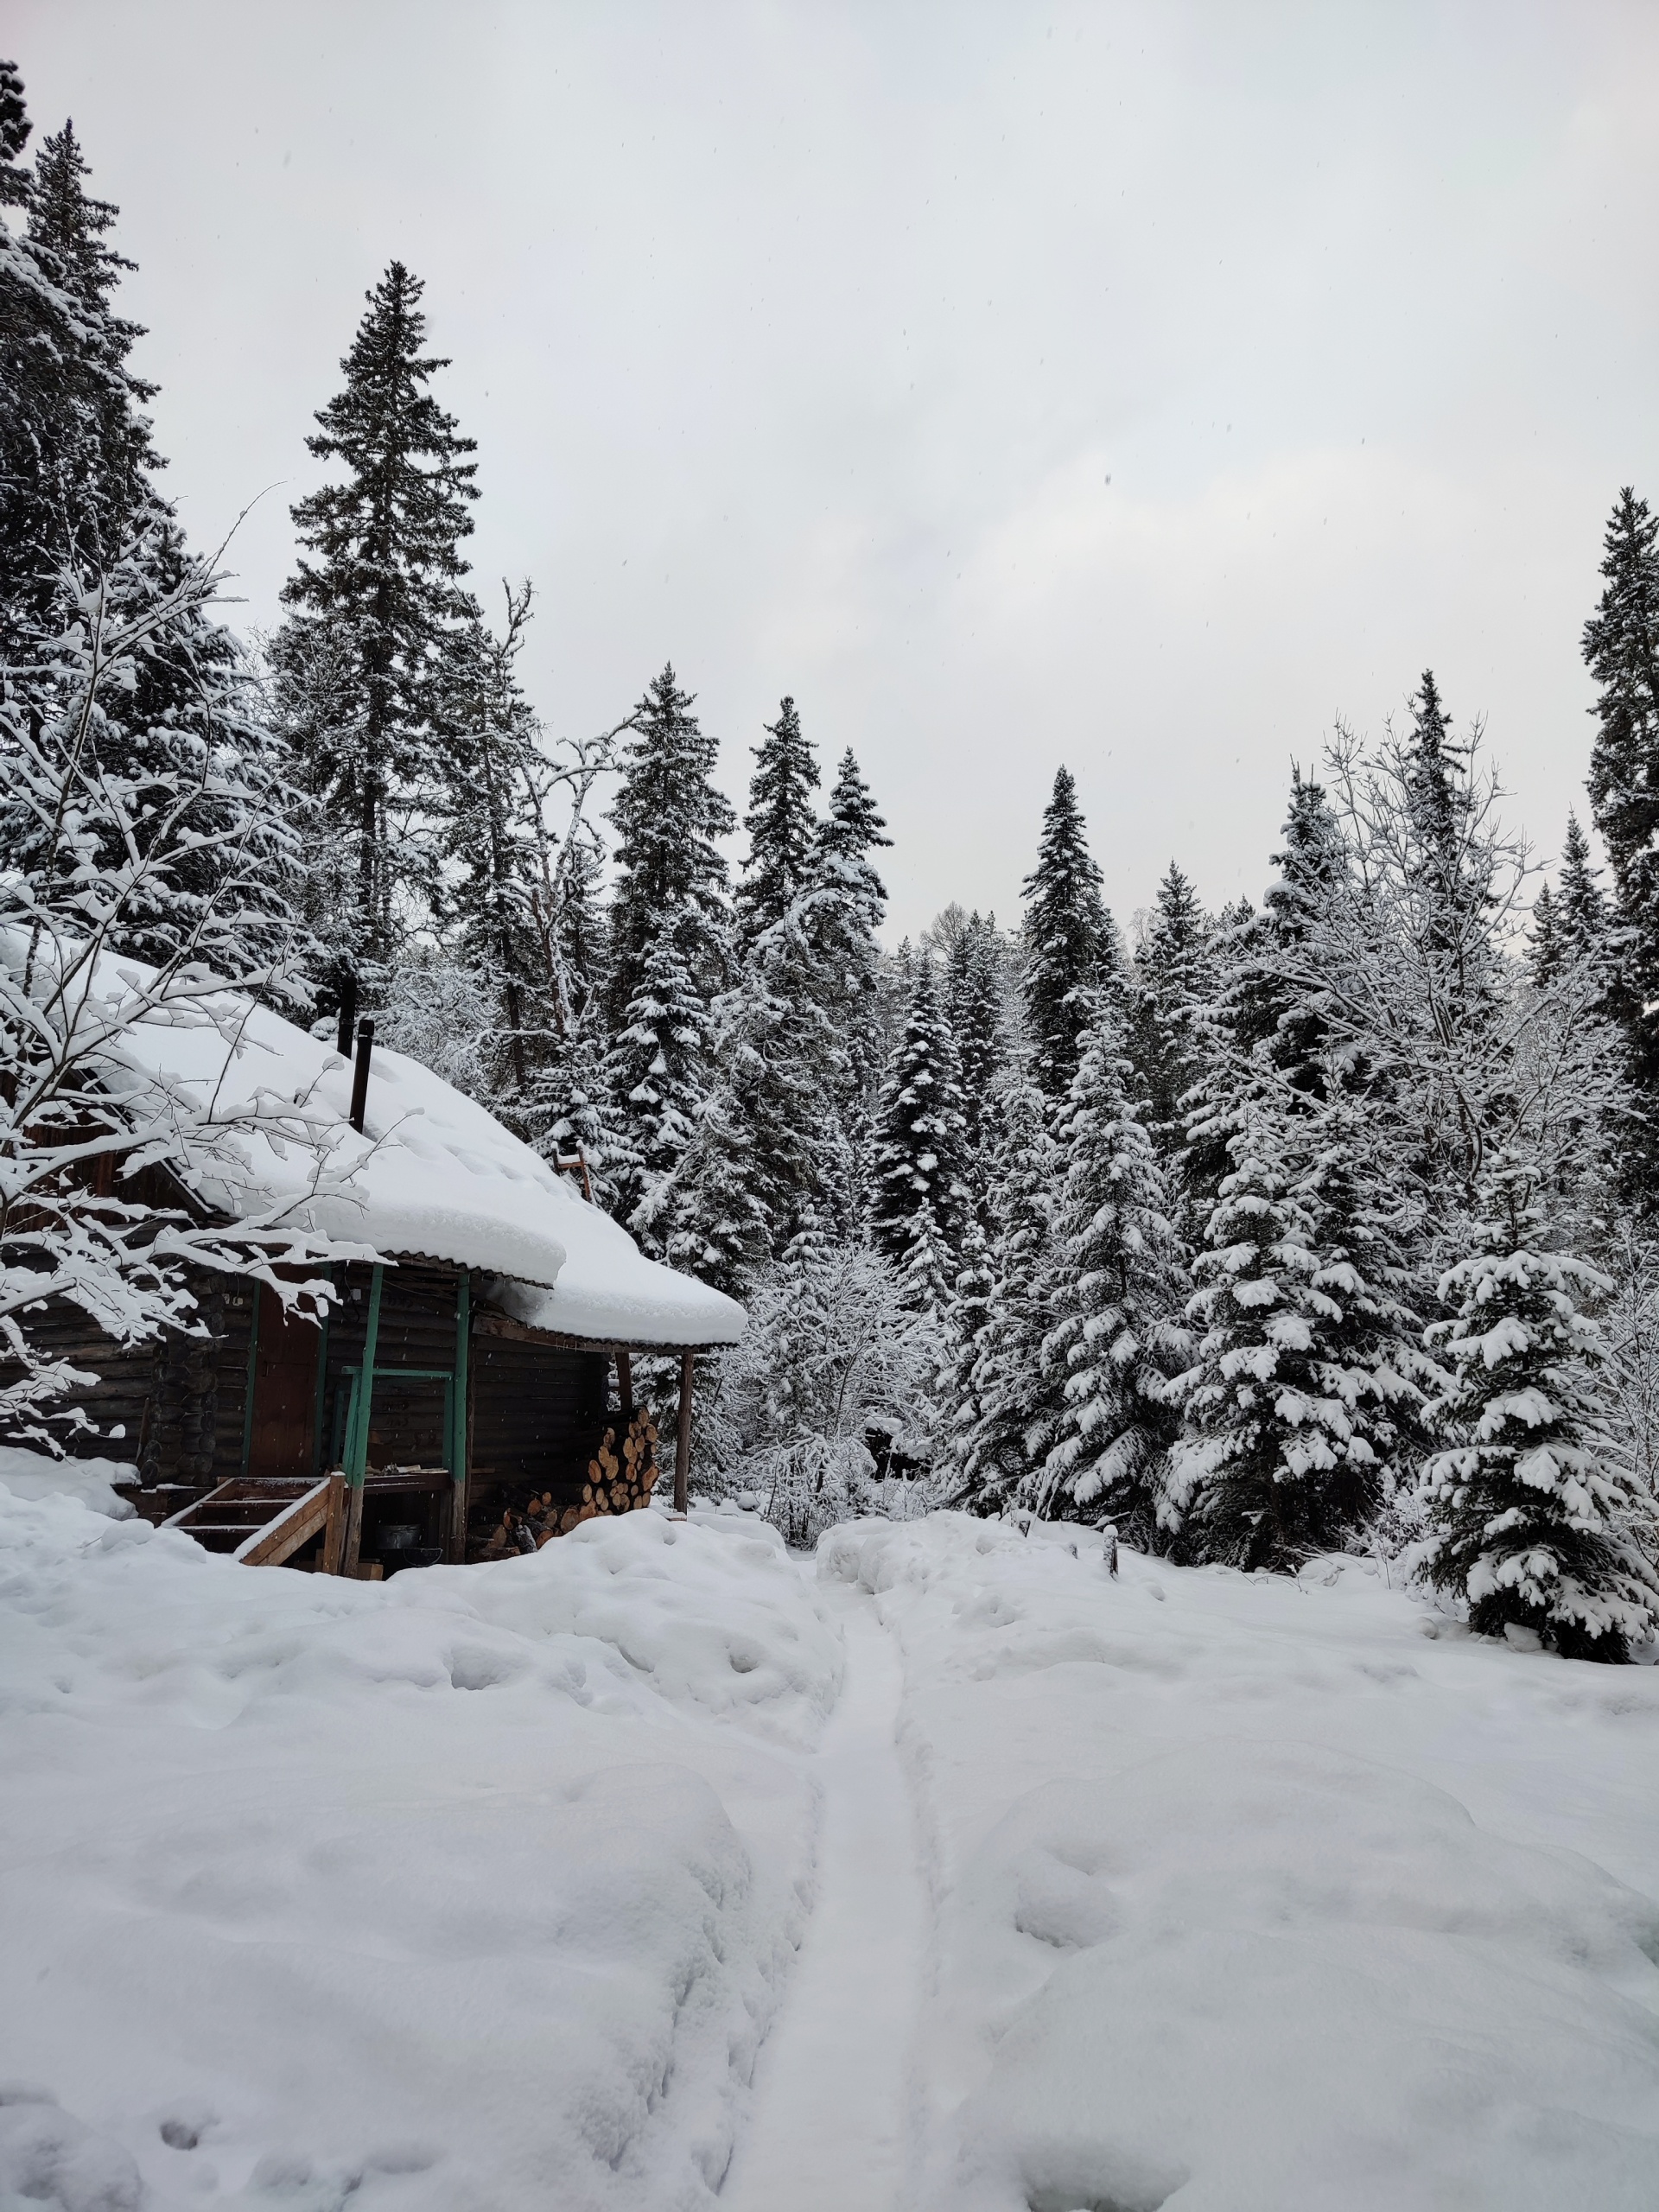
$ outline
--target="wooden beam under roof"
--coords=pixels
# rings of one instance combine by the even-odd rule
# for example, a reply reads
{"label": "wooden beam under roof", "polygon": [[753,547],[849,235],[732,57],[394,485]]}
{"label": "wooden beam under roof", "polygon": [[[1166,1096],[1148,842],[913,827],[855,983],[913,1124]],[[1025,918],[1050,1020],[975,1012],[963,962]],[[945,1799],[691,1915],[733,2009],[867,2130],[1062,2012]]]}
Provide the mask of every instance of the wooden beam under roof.
{"label": "wooden beam under roof", "polygon": [[725,1344],[712,1341],[687,1345],[682,1343],[656,1343],[635,1338],[626,1340],[588,1338],[538,1328],[519,1322],[497,1309],[483,1306],[474,1306],[474,1332],[563,1351],[606,1355],[640,1353],[680,1356],[686,1352],[712,1352],[732,1348]]}

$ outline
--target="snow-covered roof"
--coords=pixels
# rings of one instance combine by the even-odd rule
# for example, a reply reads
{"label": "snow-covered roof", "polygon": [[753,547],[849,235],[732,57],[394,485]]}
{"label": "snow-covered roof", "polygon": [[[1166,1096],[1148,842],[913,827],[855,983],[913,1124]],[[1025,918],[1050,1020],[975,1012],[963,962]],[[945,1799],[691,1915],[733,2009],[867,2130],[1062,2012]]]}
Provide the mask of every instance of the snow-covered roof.
{"label": "snow-covered roof", "polygon": [[[524,1323],[583,1338],[677,1347],[736,1342],[746,1323],[742,1307],[720,1292],[646,1258],[624,1229],[583,1198],[578,1186],[468,1098],[413,1059],[376,1045],[371,1058],[363,1133],[349,1124],[353,1066],[332,1047],[266,1008],[227,992],[212,1002],[212,1020],[197,1001],[175,1015],[164,1007],[111,1031],[111,1058],[214,1107],[215,1118],[228,1118],[264,1101],[301,1105],[327,1145],[327,1185],[315,1191],[317,1150],[245,1128],[186,1181],[204,1204],[235,1219],[299,1200],[293,1217],[302,1227],[373,1247],[384,1255],[428,1256],[505,1279],[502,1301]],[[138,962],[104,958],[95,988],[106,1002],[150,978]]]}

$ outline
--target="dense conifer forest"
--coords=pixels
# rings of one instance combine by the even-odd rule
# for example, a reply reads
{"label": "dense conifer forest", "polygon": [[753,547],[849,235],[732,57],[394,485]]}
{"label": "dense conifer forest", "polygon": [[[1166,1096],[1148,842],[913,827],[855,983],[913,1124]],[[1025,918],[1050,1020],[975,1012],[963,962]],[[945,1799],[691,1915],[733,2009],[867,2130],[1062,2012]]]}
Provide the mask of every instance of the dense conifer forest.
{"label": "dense conifer forest", "polygon": [[[1560,860],[1541,869],[1511,820],[1479,719],[1426,671],[1400,671],[1401,708],[1378,734],[1302,733],[1261,897],[1211,911],[1173,855],[1149,912],[1115,912],[1067,765],[1030,837],[1022,915],[982,913],[970,883],[915,942],[885,942],[886,880],[906,864],[883,823],[880,764],[816,722],[810,696],[755,702],[747,791],[722,791],[690,660],[639,671],[607,729],[570,739],[542,726],[518,675],[537,607],[528,582],[493,600],[468,566],[480,464],[444,394],[420,276],[397,261],[340,323],[340,379],[295,411],[326,482],[293,506],[296,558],[274,634],[239,638],[219,614],[216,560],[185,544],[152,442],[116,225],[71,124],[34,140],[18,71],[0,68],[0,934],[25,949],[43,925],[95,928],[117,955],[241,983],[324,1035],[362,1014],[552,1160],[582,1159],[593,1192],[652,1253],[741,1298],[750,1331],[719,1363],[698,1435],[698,1478],[758,1498],[793,1541],[866,1507],[899,1515],[926,1503],[1090,1524],[1173,1560],[1290,1573],[1317,1551],[1382,1553],[1464,1601],[1478,1630],[1529,1629],[1567,1655],[1624,1660],[1659,1626],[1652,1479],[1659,1363],[1659,519],[1631,486],[1613,497],[1599,573],[1586,569],[1582,650],[1598,703],[1584,823],[1539,824]],[[5,1417],[16,1435],[73,1419],[76,1383],[32,1343],[43,1266],[133,1331],[177,1319],[182,1291],[109,1193],[44,1202],[36,1077],[59,1049],[26,951],[9,964],[0,1025]]]}

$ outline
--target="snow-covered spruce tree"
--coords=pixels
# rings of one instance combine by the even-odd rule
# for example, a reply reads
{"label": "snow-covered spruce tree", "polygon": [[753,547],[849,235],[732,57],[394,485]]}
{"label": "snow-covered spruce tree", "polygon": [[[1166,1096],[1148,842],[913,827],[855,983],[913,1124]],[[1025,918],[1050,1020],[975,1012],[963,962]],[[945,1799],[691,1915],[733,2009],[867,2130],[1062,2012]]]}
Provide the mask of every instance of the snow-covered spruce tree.
{"label": "snow-covered spruce tree", "polygon": [[964,1116],[964,1172],[982,1225],[988,1221],[988,1192],[995,1085],[1011,1055],[1007,1029],[1005,949],[993,914],[983,918],[976,911],[966,917],[949,949],[944,965],[945,1007],[957,1047]]}
{"label": "snow-covered spruce tree", "polygon": [[[147,912],[138,884],[120,918],[124,950],[162,961],[188,921],[188,902],[212,899],[226,852],[237,851],[235,899],[252,928],[256,908],[264,915],[266,953],[288,942],[294,893],[293,852],[269,832],[295,803],[239,646],[210,615],[212,595],[152,478],[161,466],[143,408],[156,389],[131,374],[127,358],[142,330],[117,314],[113,296],[122,272],[134,266],[106,242],[118,210],[86,192],[87,169],[72,124],[46,140],[32,177],[16,163],[29,130],[14,69],[5,99],[10,122],[0,136],[0,200],[28,210],[21,235],[0,228],[0,645],[11,698],[39,729],[73,711],[81,663],[62,642],[98,606],[99,633],[131,640],[118,686],[101,685],[95,738],[102,769],[138,786],[155,779],[150,801],[131,805],[130,827],[141,849],[169,812],[178,779],[198,786],[191,823],[198,843],[169,855],[167,899]],[[35,861],[22,790],[0,794],[0,847],[14,862]],[[111,849],[100,860],[118,868],[127,855]]]}
{"label": "snow-covered spruce tree", "polygon": [[949,1503],[991,1516],[1030,1494],[1058,1425],[1061,1389],[1045,1370],[1041,1351],[1054,1320],[1049,1300],[1054,1283],[1049,1257],[1059,1156],[1045,1095],[1026,1078],[1005,1084],[995,1101],[996,1135],[992,1179],[991,1286],[978,1327],[959,1349],[949,1403]]}
{"label": "snow-covered spruce tree", "polygon": [[1574,813],[1570,813],[1563,845],[1555,903],[1558,952],[1561,957],[1585,956],[1605,958],[1609,952],[1608,936],[1610,922],[1606,899],[1600,887],[1600,871],[1594,867],[1588,841]]}
{"label": "snow-covered spruce tree", "polygon": [[1179,1425],[1167,1393],[1170,1379],[1185,1370],[1192,1347],[1182,1314],[1188,1287],[1183,1251],[1171,1223],[1168,1192],[1148,1133],[1129,1101],[1120,1020],[1106,1014],[1088,1033],[1057,1134],[1063,1164],[1046,1268],[1046,1300],[1055,1318],[1041,1350],[1044,1377],[1058,1395],[1057,1418],[1031,1501],[1052,1517],[1113,1519],[1129,1541],[1147,1548],[1155,1541],[1166,1455]]}
{"label": "snow-covered spruce tree", "polygon": [[1120,976],[1122,964],[1115,925],[1103,902],[1101,870],[1087,848],[1085,827],[1071,774],[1062,766],[1043,817],[1037,865],[1023,886],[1027,902],[1023,931],[1026,961],[1022,990],[1033,1076],[1051,1101],[1064,1101],[1077,1064],[1080,1038],[1093,1019],[1096,996],[1107,982]]}
{"label": "snow-covered spruce tree", "polygon": [[1611,1286],[1599,1272],[1556,1250],[1538,1205],[1538,1176],[1532,1162],[1509,1153],[1499,1154],[1487,1179],[1477,1248],[1444,1276],[1440,1291],[1458,1315],[1429,1331],[1453,1377],[1432,1411],[1449,1443],[1426,1470],[1425,1498],[1438,1535],[1425,1571],[1434,1586],[1467,1600],[1472,1627],[1491,1635],[1513,1625],[1534,1630],[1563,1656],[1623,1662],[1659,1628],[1659,1579],[1647,1549],[1655,1535],[1656,1506],[1608,1434],[1609,1396],[1603,1335],[1580,1300],[1605,1297]]}
{"label": "snow-covered spruce tree", "polygon": [[1216,1000],[1216,979],[1211,952],[1213,925],[1192,883],[1172,861],[1135,945],[1124,1048],[1132,1068],[1132,1086],[1161,1158],[1172,1161],[1183,1144],[1182,1102],[1203,1073],[1207,1055],[1203,1019]]}
{"label": "snow-covered spruce tree", "polygon": [[817,759],[803,730],[793,698],[782,699],[777,723],[764,726],[763,743],[753,749],[755,763],[743,827],[749,839],[749,852],[733,900],[741,931],[747,940],[782,922],[807,886],[817,832],[811,795],[821,781]]}
{"label": "snow-covered spruce tree", "polygon": [[877,1182],[872,1228],[874,1244],[898,1267],[912,1301],[942,1321],[950,1312],[969,1205],[963,1160],[963,1116],[954,1039],[939,1000],[933,960],[925,955],[918,961],[905,1033],[882,1093],[876,1162]]}
{"label": "snow-covered spruce tree", "polygon": [[[666,665],[637,707],[621,759],[622,780],[609,817],[616,832],[616,885],[612,906],[606,1014],[611,1039],[605,1084],[613,1105],[618,1158],[613,1178],[618,1217],[631,1222],[672,1174],[692,1135],[712,1079],[713,1001],[727,981],[728,927],[726,864],[717,842],[735,826],[732,808],[711,781],[718,747],[690,712],[694,702]],[[674,1233],[671,1217],[653,1208],[647,1240],[661,1251]]]}
{"label": "snow-covered spruce tree", "polygon": [[[280,993],[268,907],[270,850],[294,835],[283,820],[260,818],[269,792],[239,779],[234,752],[209,753],[188,772],[164,766],[130,774],[106,740],[105,701],[124,711],[130,671],[169,621],[196,625],[218,580],[195,569],[172,601],[142,594],[137,613],[111,607],[108,592],[91,593],[79,620],[56,640],[52,713],[19,699],[0,665],[0,779],[18,835],[0,874],[0,1436],[54,1446],[63,1432],[92,1433],[82,1397],[97,1378],[68,1367],[36,1334],[49,1301],[68,1301],[118,1344],[143,1341],[169,1329],[205,1335],[194,1291],[201,1270],[255,1276],[291,1308],[326,1306],[329,1285],[312,1270],[333,1256],[362,1256],[298,1227],[313,1199],[354,1195],[329,1162],[335,1127],[303,1099],[255,1090],[243,1102],[153,1072],[154,1047],[134,1049],[139,1027],[214,1028],[233,1051],[252,995]],[[231,1227],[206,1223],[179,1188],[245,1185],[250,1142],[257,1137],[308,1164],[309,1184],[295,1199],[253,1208]],[[137,916],[163,955],[153,967],[127,957]]]}
{"label": "snow-covered spruce tree", "polygon": [[1297,949],[1304,947],[1346,874],[1349,857],[1323,786],[1294,766],[1289,807],[1283,827],[1284,849],[1273,857],[1278,875],[1263,897],[1262,911],[1240,936],[1230,965],[1226,992],[1230,1025],[1236,1046],[1247,1054],[1265,1044],[1271,1064],[1294,1089],[1320,1097],[1328,1026],[1318,993],[1285,976]]}
{"label": "snow-covered spruce tree", "polygon": [[282,595],[289,613],[271,647],[277,694],[303,786],[315,803],[317,836],[335,850],[319,880],[346,891],[346,912],[315,915],[318,930],[335,944],[344,971],[335,985],[352,991],[393,957],[404,899],[426,900],[436,855],[431,829],[442,771],[437,738],[457,683],[457,660],[477,639],[478,607],[463,583],[477,465],[466,457],[475,449],[428,387],[446,360],[427,354],[422,282],[396,261],[373,289],[343,368],[345,389],[319,412],[307,448],[317,460],[341,465],[344,475],[298,502],[290,512],[304,553]]}
{"label": "snow-covered spruce tree", "polygon": [[[849,1088],[843,1065],[847,1041],[837,1020],[840,977],[816,942],[812,859],[816,829],[809,803],[818,772],[791,700],[785,699],[756,755],[747,817],[751,849],[738,899],[736,973],[731,988],[715,1005],[714,1117],[677,1178],[676,1207],[690,1244],[747,1255],[753,1265],[779,1257],[804,1232],[817,1226],[836,1155],[837,1108]],[[733,1215],[731,1143],[741,1141],[745,1160],[741,1212]]]}
{"label": "snow-covered spruce tree", "polygon": [[1170,1454],[1164,1517],[1195,1555],[1247,1568],[1293,1572],[1310,1555],[1340,1545],[1372,1519],[1384,1497],[1402,1426],[1421,1402],[1402,1308],[1392,1283],[1367,1277],[1358,1239],[1330,1241],[1330,1130],[1300,1106],[1287,1116],[1265,1100],[1253,1102],[1231,1143],[1235,1170],[1224,1183],[1193,1272],[1199,1284],[1186,1310],[1199,1338],[1195,1363],[1171,1385],[1186,1426]]}
{"label": "snow-covered spruce tree", "polygon": [[[1192,1024],[1205,1047],[1205,1066],[1182,1103],[1185,1140],[1179,1160],[1179,1195],[1188,1241],[1198,1243],[1232,1163],[1228,1147],[1252,1097],[1289,1091],[1318,1103],[1326,1096],[1330,1035],[1321,994],[1296,972],[1306,957],[1309,939],[1343,890],[1349,864],[1347,850],[1323,789],[1294,766],[1282,850],[1272,856],[1278,873],[1256,914],[1242,905],[1219,917],[1209,944],[1215,1003],[1195,1013]],[[1352,1065],[1344,1064],[1344,1081],[1357,1080]]]}
{"label": "snow-covered spruce tree", "polygon": [[824,1215],[843,1237],[856,1241],[867,1234],[874,1192],[874,1116],[887,1054],[879,930],[886,911],[887,892],[871,855],[892,842],[850,748],[842,757],[824,816],[816,832],[804,899],[803,921],[817,971],[820,1003],[839,1041],[830,1187],[824,1192]]}
{"label": "snow-covered spruce tree", "polygon": [[132,266],[105,242],[118,210],[84,189],[87,168],[72,124],[46,139],[32,175],[20,162],[30,130],[15,65],[5,64],[5,124],[0,130],[0,203],[22,208],[25,220],[17,234],[0,221],[0,658],[15,670],[32,660],[34,641],[58,627],[64,571],[86,577],[110,567],[160,506],[150,480],[159,463],[143,410],[156,389],[132,373],[128,359],[142,329],[116,313],[112,298],[122,272]]}
{"label": "snow-covered spruce tree", "polygon": [[666,1262],[734,1296],[744,1298],[772,1259],[775,1218],[766,1199],[769,1165],[756,1140],[752,1093],[766,1084],[766,1052],[782,1018],[781,1010],[747,970],[743,984],[715,1002],[710,1061],[715,1074],[671,1171],[643,1197],[630,1219],[639,1235],[661,1249]]}
{"label": "snow-covered spruce tree", "polygon": [[956,1499],[963,1494],[966,1465],[982,1408],[975,1383],[992,1325],[996,1282],[991,1244],[976,1215],[969,1214],[953,1292],[949,1361],[944,1370],[935,1466],[947,1496]]}
{"label": "snow-covered spruce tree", "polygon": [[1609,1422],[1621,1459],[1633,1467],[1643,1491],[1659,1495],[1659,1247],[1647,1218],[1626,1212],[1602,1243],[1597,1256],[1613,1284],[1611,1296],[1599,1302],[1599,1316],[1608,1344],[1605,1371],[1610,1394]]}
{"label": "snow-covered spruce tree", "polygon": [[1629,1077],[1643,1120],[1633,1125],[1623,1179],[1630,1195],[1648,1209],[1659,1193],[1659,1020],[1651,1010],[1659,1003],[1659,519],[1629,486],[1622,490],[1605,534],[1601,597],[1583,632],[1582,654],[1598,687],[1597,729],[1587,782],[1593,817],[1611,862],[1619,939],[1611,1002],[1626,1035]]}
{"label": "snow-covered spruce tree", "polygon": [[540,723],[518,683],[515,667],[531,613],[531,591],[527,582],[517,590],[507,587],[505,624],[499,638],[479,618],[467,626],[452,653],[441,721],[441,851],[444,865],[435,896],[435,915],[446,951],[469,976],[482,1001],[485,1020],[480,1057],[483,1101],[521,1135],[531,1135],[535,1084],[556,1029],[537,923],[536,897],[543,876],[543,834],[538,796],[542,751]]}

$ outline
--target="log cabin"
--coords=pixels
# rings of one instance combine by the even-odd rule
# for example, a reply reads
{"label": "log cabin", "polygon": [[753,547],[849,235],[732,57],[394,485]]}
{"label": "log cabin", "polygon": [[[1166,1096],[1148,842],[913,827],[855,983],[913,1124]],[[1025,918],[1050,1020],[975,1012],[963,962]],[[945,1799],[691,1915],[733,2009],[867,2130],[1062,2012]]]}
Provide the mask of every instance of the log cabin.
{"label": "log cabin", "polygon": [[739,1339],[742,1308],[711,1287],[652,1260],[588,1196],[582,1162],[550,1163],[474,1103],[410,1058],[373,1045],[373,1023],[360,1023],[353,1055],[245,1001],[218,1022],[135,1024],[122,1051],[164,1088],[295,1103],[310,1121],[329,1173],[319,1184],[316,1148],[299,1153],[256,1134],[220,1148],[188,1186],[156,1167],[134,1179],[139,1198],[232,1224],[280,1212],[364,1254],[328,1267],[334,1295],[320,1322],[289,1310],[267,1285],[203,1270],[192,1278],[202,1331],[126,1346],[103,1336],[77,1307],[59,1304],[34,1318],[33,1334],[98,1380],[85,1393],[96,1430],[69,1440],[69,1450],[130,1459],[137,1471],[126,1491],[139,1512],[245,1561],[357,1574],[479,1556],[483,1534],[530,1495],[575,1516],[595,1451],[634,1417],[634,1362],[642,1357],[673,1407],[675,1503],[683,1511],[696,1357]]}

